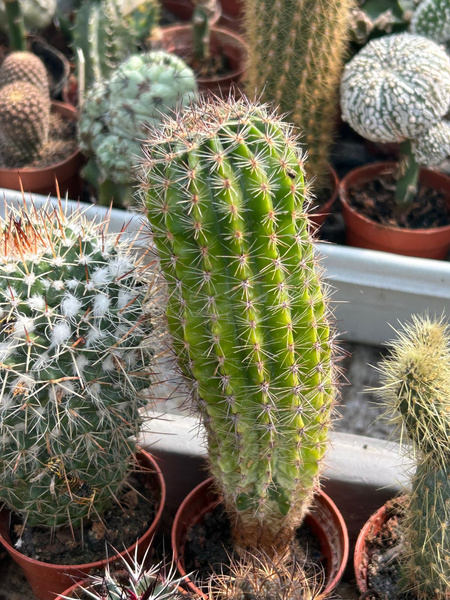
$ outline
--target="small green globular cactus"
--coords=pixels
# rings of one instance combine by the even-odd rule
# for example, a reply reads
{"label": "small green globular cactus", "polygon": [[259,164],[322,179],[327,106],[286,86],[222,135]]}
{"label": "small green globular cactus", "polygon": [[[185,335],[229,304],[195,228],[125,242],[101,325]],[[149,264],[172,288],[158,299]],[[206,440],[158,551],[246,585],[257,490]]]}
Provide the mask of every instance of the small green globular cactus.
{"label": "small green globular cactus", "polygon": [[308,230],[302,155],[291,127],[261,105],[231,99],[197,104],[166,120],[162,128],[155,130],[145,145],[142,192],[146,197],[147,212],[169,290],[168,321],[180,367],[192,382],[194,398],[206,430],[211,470],[230,517],[237,548],[258,547],[270,555],[287,547],[318,486],[322,460],[325,455],[334,393],[333,346],[327,303]]}
{"label": "small green globular cactus", "polygon": [[412,453],[417,464],[416,471],[412,478],[412,489],[404,523],[407,551],[402,568],[403,586],[419,600],[447,600],[450,587],[450,361],[450,338],[448,326],[441,320],[415,317],[412,323],[405,326],[391,346],[390,355],[380,365],[383,386],[380,393],[386,402],[389,416],[399,425],[401,440],[412,444]]}
{"label": "small green globular cactus", "polygon": [[72,32],[74,48],[82,49],[84,60],[84,72],[86,85],[88,89],[96,82],[106,79],[115,73],[116,67],[132,53],[137,51],[139,43],[149,36],[158,23],[160,12],[159,0],[143,0],[139,2],[122,0],[86,0],[76,12],[75,22]]}
{"label": "small green globular cactus", "polygon": [[44,95],[36,86],[26,82],[16,82],[0,87],[0,152],[5,164],[17,167],[25,165],[30,162],[39,155],[48,138],[50,122],[50,101],[48,93]]}
{"label": "small green globular cactus", "polygon": [[339,111],[339,97],[338,88],[349,38],[349,13],[354,0],[244,0],[246,36],[250,49],[247,82],[247,94],[251,97],[258,97],[277,106],[302,132],[308,155],[307,174],[316,177],[316,191],[326,186],[328,179],[329,155]]}
{"label": "small green globular cactus", "polygon": [[[115,183],[130,186],[134,181],[133,161],[140,153],[141,140],[145,138],[148,127],[157,125],[163,116],[180,105],[188,105],[195,97],[197,87],[194,73],[180,57],[161,51],[153,51],[147,54],[134,55],[119,66],[110,80],[100,83],[88,93],[84,102],[79,125],[80,148],[86,154],[95,158],[101,173],[102,181],[111,180]],[[106,197],[105,202],[109,204],[112,197]]]}
{"label": "small green globular cactus", "polygon": [[28,524],[52,527],[70,523],[75,526],[91,514],[101,516],[117,497],[130,470],[136,469],[133,457],[135,443],[143,418],[138,411],[148,403],[155,326],[151,317],[152,275],[135,254],[131,244],[118,235],[108,234],[106,222],[99,224],[89,220],[79,211],[70,214],[61,207],[55,209],[49,204],[38,210],[12,210],[1,223],[0,246],[0,501],[23,516]]}
{"label": "small green globular cactus", "polygon": [[[342,117],[358,133],[371,141],[402,143],[399,174],[395,199],[400,206],[406,204],[416,195],[420,161],[421,165],[438,165],[450,152],[450,140],[444,118],[450,106],[450,59],[443,48],[434,42],[421,36],[404,33],[383,37],[369,42],[346,66],[341,84],[341,95]],[[437,138],[432,138],[433,132]]]}
{"label": "small green globular cactus", "polygon": [[[51,23],[56,11],[57,0],[20,0],[20,5],[24,20],[25,27],[27,31],[41,31]],[[0,0],[0,29],[7,24],[5,0]]]}
{"label": "small green globular cactus", "polygon": [[49,95],[49,85],[47,71],[43,62],[34,53],[23,51],[13,52],[6,56],[0,68],[0,87],[19,81],[25,81],[37,87],[42,94]]}
{"label": "small green globular cactus", "polygon": [[431,39],[439,44],[444,44],[448,45],[450,42],[450,0],[423,0],[415,10],[411,22],[411,32]]}

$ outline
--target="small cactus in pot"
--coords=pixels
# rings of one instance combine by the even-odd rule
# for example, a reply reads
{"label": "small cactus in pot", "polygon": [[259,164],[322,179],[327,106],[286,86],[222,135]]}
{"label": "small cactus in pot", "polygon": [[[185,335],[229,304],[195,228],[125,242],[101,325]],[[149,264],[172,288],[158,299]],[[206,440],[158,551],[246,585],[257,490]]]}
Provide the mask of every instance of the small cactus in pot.
{"label": "small cactus in pot", "polygon": [[155,323],[151,316],[150,302],[154,288],[148,284],[151,277],[128,241],[121,241],[121,235],[108,235],[106,223],[100,224],[89,221],[79,210],[72,213],[47,205],[40,209],[15,209],[1,221],[0,244],[0,373],[1,391],[0,414],[0,501],[24,517],[28,524],[52,527],[69,523],[76,527],[88,515],[101,515],[114,501],[134,463],[135,438],[143,421],[139,410],[148,403]]}
{"label": "small cactus in pot", "polygon": [[346,65],[341,84],[341,95],[342,117],[358,133],[369,140],[383,143],[392,142],[400,144],[400,158],[396,182],[395,201],[400,209],[407,206],[416,196],[420,166],[439,165],[450,153],[450,123],[444,118],[450,107],[450,59],[443,48],[431,40],[417,35],[404,33],[383,37],[370,42]]}
{"label": "small cactus in pot", "polygon": [[120,189],[124,204],[129,204],[132,194],[133,174],[133,161],[140,153],[140,145],[146,134],[147,128],[160,122],[163,115],[176,108],[178,104],[185,105],[194,99],[197,88],[193,71],[177,56],[161,51],[153,51],[147,54],[133,55],[121,64],[110,79],[97,84],[86,96],[80,117],[79,130],[80,147],[83,152],[94,159],[99,171],[99,203],[109,205],[113,197],[117,201]]}
{"label": "small cactus in pot", "polygon": [[162,129],[154,131],[144,147],[146,154],[142,168],[142,192],[169,292],[168,320],[179,365],[191,381],[195,403],[206,430],[211,472],[231,520],[236,548],[256,547],[271,556],[274,552],[285,552],[316,491],[326,449],[335,385],[327,295],[322,285],[305,214],[307,198],[303,172],[303,158],[291,127],[260,105],[234,99],[202,102],[165,121]]}
{"label": "small cactus in pot", "polygon": [[449,459],[450,439],[450,337],[448,325],[441,319],[431,319],[427,317],[415,317],[411,323],[403,327],[397,338],[391,345],[390,355],[382,362],[380,368],[383,385],[381,393],[386,403],[388,414],[400,428],[400,439],[413,446],[408,449],[416,461],[416,470],[412,477],[412,488],[405,511],[403,526],[407,549],[401,565],[402,586],[419,600],[447,600],[450,587],[450,477]]}

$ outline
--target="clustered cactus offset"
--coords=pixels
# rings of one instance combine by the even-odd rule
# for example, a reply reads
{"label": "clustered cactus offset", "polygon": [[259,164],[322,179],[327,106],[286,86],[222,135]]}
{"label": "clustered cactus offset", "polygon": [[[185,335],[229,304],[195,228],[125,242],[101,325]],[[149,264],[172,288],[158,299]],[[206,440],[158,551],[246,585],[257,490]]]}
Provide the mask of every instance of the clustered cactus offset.
{"label": "clustered cactus offset", "polygon": [[447,600],[450,587],[450,390],[450,340],[449,329],[442,319],[436,321],[426,317],[415,317],[412,323],[405,326],[391,346],[391,353],[381,364],[383,387],[381,392],[394,421],[400,427],[400,439],[412,444],[411,450],[416,462],[416,470],[412,478],[412,488],[403,526],[408,546],[403,567],[403,586],[419,600]]}
{"label": "clustered cactus offset", "polygon": [[397,35],[386,36],[370,42],[346,65],[341,84],[341,95],[342,117],[359,134],[372,141],[401,143],[401,154],[395,199],[399,205],[408,204],[416,194],[419,170],[419,165],[437,165],[450,154],[450,123],[443,118],[450,108],[450,59],[443,48],[432,41],[421,36],[406,33]]}
{"label": "clustered cactus offset", "polygon": [[148,214],[169,291],[168,320],[180,366],[192,382],[196,404],[206,428],[211,471],[230,516],[237,548],[258,547],[270,555],[285,550],[316,489],[326,448],[333,397],[332,341],[327,304],[308,229],[302,155],[292,128],[261,105],[231,100],[204,101],[166,120],[162,128],[154,130],[146,144],[142,178]]}
{"label": "clustered cactus offset", "polygon": [[255,95],[279,107],[304,135],[302,139],[308,152],[307,174],[316,177],[316,190],[325,187],[328,180],[329,153],[337,121],[339,101],[338,86],[343,68],[348,39],[349,12],[354,0],[245,0],[244,4],[247,39],[250,47],[247,83],[247,93],[251,98]]}
{"label": "clustered cactus offset", "polygon": [[[193,71],[177,56],[161,51],[153,51],[147,54],[133,55],[118,67],[110,80],[100,83],[88,93],[84,102],[79,125],[80,148],[86,155],[94,157],[100,171],[100,182],[109,181],[126,186],[133,184],[133,165],[136,157],[140,155],[141,140],[145,138],[148,127],[159,123],[163,116],[180,105],[187,105],[194,99],[197,87]],[[109,204],[111,201],[110,188],[105,185],[106,192],[99,202]]]}
{"label": "clustered cactus offset", "polygon": [[132,53],[137,51],[139,43],[151,35],[152,30],[159,21],[160,9],[159,0],[99,0],[85,0],[75,14],[75,21],[72,33],[74,48],[82,50],[84,59],[84,77],[87,88],[91,87],[94,83],[112,76],[118,64],[124,60]]}
{"label": "clustered cactus offset", "polygon": [[35,86],[44,96],[49,96],[49,85],[47,71],[44,64],[36,55],[31,52],[23,51],[12,52],[6,56],[0,68],[0,86],[3,86],[20,81],[29,83]]}
{"label": "clustered cactus offset", "polygon": [[416,9],[411,20],[411,32],[431,39],[440,44],[450,44],[450,0],[423,0]]}
{"label": "clustered cactus offset", "polygon": [[0,414],[0,501],[21,514],[30,525],[56,526],[70,522],[75,525],[90,514],[102,514],[117,496],[133,463],[134,441],[142,422],[139,409],[148,403],[154,324],[149,312],[149,304],[154,289],[149,283],[148,271],[136,257],[128,241],[107,232],[107,223],[99,224],[89,221],[79,210],[73,213],[47,205],[40,209],[14,210],[0,222],[0,379],[1,391]]}

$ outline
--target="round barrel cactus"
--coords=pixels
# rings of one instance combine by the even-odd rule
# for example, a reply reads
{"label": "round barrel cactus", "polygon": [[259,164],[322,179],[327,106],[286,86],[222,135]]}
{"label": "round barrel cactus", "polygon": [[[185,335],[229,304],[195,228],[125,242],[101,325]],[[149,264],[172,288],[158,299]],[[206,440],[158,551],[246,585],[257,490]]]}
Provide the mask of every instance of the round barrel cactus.
{"label": "round barrel cactus", "polygon": [[416,463],[416,470],[412,477],[412,491],[406,491],[410,496],[403,525],[406,542],[402,573],[404,587],[419,600],[447,600],[450,587],[450,361],[450,338],[448,326],[442,320],[435,320],[425,317],[415,317],[412,323],[405,326],[391,346],[391,353],[380,366],[384,385],[381,391],[390,415],[400,428],[400,439],[412,445],[411,451]]}
{"label": "round barrel cactus", "polygon": [[444,118],[450,107],[450,59],[443,48],[431,40],[417,35],[404,33],[383,37],[370,42],[346,65],[341,84],[341,95],[342,117],[359,134],[371,141],[402,143],[400,174],[397,186],[396,199],[399,204],[407,204],[416,193],[419,169],[419,162],[424,165],[437,165],[450,153],[450,140]]}
{"label": "round barrel cactus", "polygon": [[[84,102],[79,125],[80,149],[86,154],[95,158],[99,168],[101,180],[111,180],[117,184],[130,185],[134,180],[133,165],[136,157],[140,155],[141,141],[145,138],[148,127],[159,123],[163,116],[180,105],[186,105],[194,99],[197,87],[193,71],[177,56],[161,51],[154,51],[147,54],[133,55],[118,67],[110,80],[98,84],[87,95]],[[111,197],[105,200],[109,204]]]}
{"label": "round barrel cactus", "polygon": [[169,119],[146,141],[142,175],[147,211],[169,291],[168,320],[180,366],[191,381],[196,404],[206,429],[211,471],[228,510],[238,548],[259,547],[268,554],[285,549],[314,495],[326,450],[333,395],[332,343],[326,297],[308,230],[302,154],[290,127],[262,106],[244,101],[201,102]]}
{"label": "round barrel cactus", "polygon": [[117,496],[129,471],[133,466],[134,439],[142,422],[139,409],[147,404],[154,329],[149,304],[152,293],[147,272],[127,242],[118,235],[108,235],[107,224],[95,224],[78,211],[72,214],[46,204],[42,209],[13,211],[0,222],[0,379],[1,391],[0,414],[0,500],[13,510],[23,514],[30,525],[56,526],[70,522],[75,526],[90,514],[102,514]]}
{"label": "round barrel cactus", "polygon": [[39,57],[31,52],[23,51],[19,51],[8,54],[1,65],[0,70],[0,86],[2,86],[19,81],[25,81],[37,87],[42,94],[49,96],[49,84],[46,67]]}
{"label": "round barrel cactus", "polygon": [[415,10],[411,22],[411,32],[431,39],[440,44],[448,44],[450,41],[450,0],[422,0],[419,5]]}

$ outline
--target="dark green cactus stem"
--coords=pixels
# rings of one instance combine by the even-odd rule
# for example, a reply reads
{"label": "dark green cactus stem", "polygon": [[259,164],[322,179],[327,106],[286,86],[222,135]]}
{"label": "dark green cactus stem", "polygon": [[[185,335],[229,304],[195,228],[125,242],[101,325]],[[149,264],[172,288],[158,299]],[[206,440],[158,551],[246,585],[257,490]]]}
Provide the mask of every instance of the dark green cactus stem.
{"label": "dark green cactus stem", "polygon": [[245,0],[244,4],[247,39],[250,47],[247,92],[250,98],[256,96],[275,104],[304,134],[301,141],[305,143],[309,158],[306,167],[308,175],[316,177],[315,187],[317,192],[326,185],[328,178],[328,160],[339,113],[339,83],[347,47],[350,9],[353,5],[353,0]]}
{"label": "dark green cactus stem", "polygon": [[194,11],[192,19],[193,45],[195,59],[200,61],[205,60],[210,56],[210,26],[208,12],[203,6],[197,6]]}
{"label": "dark green cactus stem", "polygon": [[26,33],[23,16],[19,0],[5,0],[5,5],[8,23],[9,44],[12,50],[26,51]]}
{"label": "dark green cactus stem", "polygon": [[411,140],[405,140],[400,147],[400,156],[397,180],[396,182],[395,201],[400,211],[404,209],[416,196],[419,177],[420,166],[417,162],[411,148]]}
{"label": "dark green cactus stem", "polygon": [[303,158],[289,126],[257,104],[231,101],[203,104],[181,113],[148,141],[144,174],[148,213],[169,290],[168,320],[181,368],[191,378],[198,408],[206,428],[211,470],[231,518],[237,547],[259,547],[269,554],[286,549],[294,531],[308,507],[316,488],[326,445],[333,391],[330,333],[325,299],[316,265],[305,211],[305,187],[303,177]]}
{"label": "dark green cactus stem", "polygon": [[417,464],[416,470],[412,478],[412,490],[403,525],[408,550],[402,565],[403,587],[419,600],[447,600],[450,587],[450,362],[450,339],[448,328],[442,320],[433,321],[427,318],[414,318],[413,323],[406,326],[392,345],[391,355],[381,365],[383,383],[382,394],[396,422],[400,425],[400,439],[412,442],[412,452]]}

